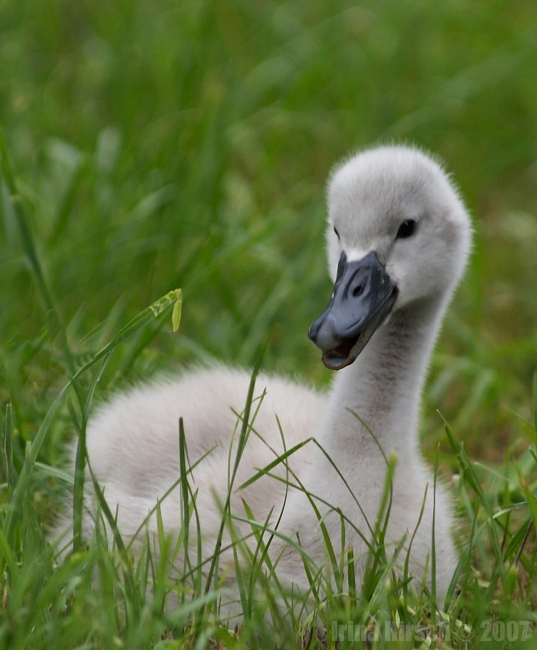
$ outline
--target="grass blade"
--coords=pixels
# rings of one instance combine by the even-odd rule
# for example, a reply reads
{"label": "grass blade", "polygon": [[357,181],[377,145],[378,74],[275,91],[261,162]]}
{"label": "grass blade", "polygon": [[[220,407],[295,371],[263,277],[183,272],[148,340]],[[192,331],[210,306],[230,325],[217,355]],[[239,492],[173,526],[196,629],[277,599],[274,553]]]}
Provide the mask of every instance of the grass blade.
{"label": "grass blade", "polygon": [[4,435],[4,450],[5,472],[7,483],[11,489],[15,486],[17,479],[17,474],[13,462],[13,446],[12,442],[13,434],[12,406],[9,402],[6,406],[6,415]]}

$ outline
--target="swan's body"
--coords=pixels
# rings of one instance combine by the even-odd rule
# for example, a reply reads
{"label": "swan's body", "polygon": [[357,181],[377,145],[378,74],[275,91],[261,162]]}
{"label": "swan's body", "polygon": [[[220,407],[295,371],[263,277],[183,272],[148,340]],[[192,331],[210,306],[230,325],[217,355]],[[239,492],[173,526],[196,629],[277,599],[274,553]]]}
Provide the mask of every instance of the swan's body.
{"label": "swan's body", "polygon": [[[193,370],[178,380],[161,380],[118,395],[95,415],[87,431],[87,453],[91,468],[104,489],[107,502],[114,513],[117,503],[119,528],[128,543],[144,518],[179,476],[179,417],[183,417],[189,464],[195,468],[188,475],[193,491],[199,490],[196,505],[207,553],[214,549],[215,536],[221,521],[220,509],[226,499],[230,469],[235,456],[241,422],[238,416],[243,413],[251,377],[244,371],[218,366]],[[321,417],[325,396],[289,380],[261,374],[257,380],[253,409],[263,400],[252,425],[259,436],[250,434],[234,483],[236,488],[253,476],[257,468],[265,467],[285,451],[278,427],[278,419],[285,434],[285,444],[288,449],[312,436]],[[265,476],[244,490],[232,492],[232,511],[244,517],[242,498],[248,503],[259,521],[263,521],[272,507],[283,500],[285,484]],[[180,523],[181,495],[178,489],[171,492],[160,505],[165,522],[174,522],[166,529],[169,533]],[[301,473],[308,454],[304,448],[291,456],[290,465]],[[94,524],[90,514],[86,513],[84,520],[85,538],[89,538]],[[275,473],[286,474],[282,465]],[[149,522],[150,530],[156,523],[154,518]],[[204,460],[196,467],[196,462],[205,455]]]}
{"label": "swan's body", "polygon": [[[337,551],[342,518],[326,504],[341,509],[352,525],[346,525],[346,548],[353,545],[358,574],[363,570],[366,544],[376,520],[385,483],[387,457],[393,449],[398,454],[386,541],[394,546],[406,533],[412,540],[409,568],[418,579],[430,575],[432,533],[434,518],[437,592],[441,598],[447,590],[457,562],[451,535],[452,517],[448,494],[440,484],[434,489],[433,475],[419,454],[418,419],[421,394],[430,356],[446,307],[466,265],[472,235],[467,213],[441,167],[417,150],[403,147],[383,147],[356,155],[336,171],[330,182],[328,248],[331,273],[335,277],[339,259],[338,281],[328,309],[310,331],[328,366],[339,370],[327,395],[286,380],[261,374],[257,379],[255,396],[266,390],[233,485],[238,486],[291,447],[314,436],[326,453],[310,442],[288,458],[289,466],[310,493],[323,499],[317,503]],[[112,511],[118,508],[119,528],[128,540],[157,501],[178,478],[178,419],[183,418],[191,466],[212,447],[216,448],[192,471],[192,490],[199,490],[196,501],[205,553],[212,553],[228,485],[230,443],[248,393],[249,373],[218,367],[191,372],[178,379],[159,382],[117,396],[94,416],[87,433],[88,458]],[[296,538],[319,567],[324,565],[325,547],[314,510],[302,491],[290,488],[279,529],[287,537]],[[279,518],[285,499],[285,484],[267,475],[240,492],[233,491],[232,512],[244,517],[243,498],[261,523],[272,513],[271,525]],[[272,544],[273,557],[279,557],[278,576],[303,588],[308,584],[299,554],[276,539]],[[180,524],[180,492],[177,488],[160,504],[166,532],[176,532]],[[84,534],[89,538],[95,523],[88,513],[84,518]],[[357,303],[371,294],[376,304],[356,307]],[[362,309],[369,310],[364,325],[356,326]],[[149,520],[149,531],[157,533],[156,517]],[[238,529],[248,534],[252,527],[237,522]],[[271,473],[286,476],[283,463]],[[377,286],[370,290],[367,283],[374,274]],[[230,553],[221,564],[233,561]]]}

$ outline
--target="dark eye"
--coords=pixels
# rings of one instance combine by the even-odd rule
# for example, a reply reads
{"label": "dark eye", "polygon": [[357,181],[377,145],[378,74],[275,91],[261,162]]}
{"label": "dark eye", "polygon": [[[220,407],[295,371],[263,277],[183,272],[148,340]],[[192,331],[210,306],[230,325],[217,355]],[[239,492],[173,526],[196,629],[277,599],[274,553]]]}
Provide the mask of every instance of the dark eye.
{"label": "dark eye", "polygon": [[417,224],[415,220],[411,219],[407,219],[401,223],[397,232],[396,239],[402,239],[411,237],[415,233]]}
{"label": "dark eye", "polygon": [[336,228],[335,229],[335,225],[333,228],[334,232],[338,238],[339,240],[340,238],[340,236]]}

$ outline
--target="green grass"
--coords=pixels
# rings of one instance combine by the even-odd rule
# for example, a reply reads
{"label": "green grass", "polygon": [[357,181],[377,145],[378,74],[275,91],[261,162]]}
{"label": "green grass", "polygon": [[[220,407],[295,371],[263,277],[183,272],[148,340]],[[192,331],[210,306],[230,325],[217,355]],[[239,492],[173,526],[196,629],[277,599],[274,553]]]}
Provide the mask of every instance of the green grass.
{"label": "green grass", "polygon": [[[243,631],[237,636],[209,622],[217,602],[195,570],[175,612],[163,611],[164,592],[176,589],[165,572],[176,551],[172,545],[159,563],[147,547],[136,567],[119,540],[109,552],[101,538],[58,564],[42,532],[58,510],[67,479],[61,470],[66,441],[77,435],[82,439],[92,404],[125,385],[200,360],[216,359],[250,368],[268,339],[262,368],[325,383],[330,379],[305,333],[330,292],[323,256],[324,183],[331,166],[351,149],[393,139],[417,143],[445,159],[475,217],[476,243],[470,271],[450,312],[435,356],[425,397],[423,440],[425,452],[446,476],[455,475],[463,552],[459,585],[445,614],[436,613],[427,595],[398,595],[383,584],[390,565],[380,561],[371,571],[367,596],[357,602],[331,592],[317,614],[330,643],[350,648],[347,634],[376,633],[387,620],[449,633],[443,648],[520,646],[526,620],[536,626],[537,396],[533,379],[537,366],[536,216],[537,12],[531,0],[478,3],[387,0],[375,3],[230,0],[224,3],[166,1],[50,2],[6,0],[0,8],[0,118],[5,139],[0,202],[0,262],[2,270],[0,322],[1,423],[0,648],[154,648],[207,647],[218,640],[225,647],[274,647],[274,633],[248,589],[252,577],[244,574],[242,597],[249,614]],[[180,286],[184,299],[180,331],[172,332],[172,294],[158,316],[147,307]],[[284,647],[322,644],[295,620],[279,634]],[[260,536],[253,576],[265,562]],[[194,506],[184,483],[185,519]],[[74,497],[80,501],[80,484],[75,479]],[[147,584],[155,584],[153,598],[147,598]],[[419,646],[415,638],[399,647]],[[381,640],[372,647],[395,647]],[[350,581],[347,593],[361,590]]]}

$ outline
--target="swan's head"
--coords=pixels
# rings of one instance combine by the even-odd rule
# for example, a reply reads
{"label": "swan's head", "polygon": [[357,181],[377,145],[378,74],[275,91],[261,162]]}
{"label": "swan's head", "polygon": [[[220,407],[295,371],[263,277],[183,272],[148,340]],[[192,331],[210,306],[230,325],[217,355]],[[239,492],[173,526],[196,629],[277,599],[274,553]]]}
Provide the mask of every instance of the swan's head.
{"label": "swan's head", "polygon": [[444,305],[457,285],[465,268],[471,245],[471,226],[467,212],[456,190],[439,164],[417,149],[400,146],[387,146],[364,151],[346,161],[333,172],[328,189],[329,223],[327,238],[330,272],[336,284],[326,310],[310,328],[309,336],[323,351],[323,361],[328,368],[337,370],[353,363],[375,331],[387,321],[391,313],[428,300]]}

